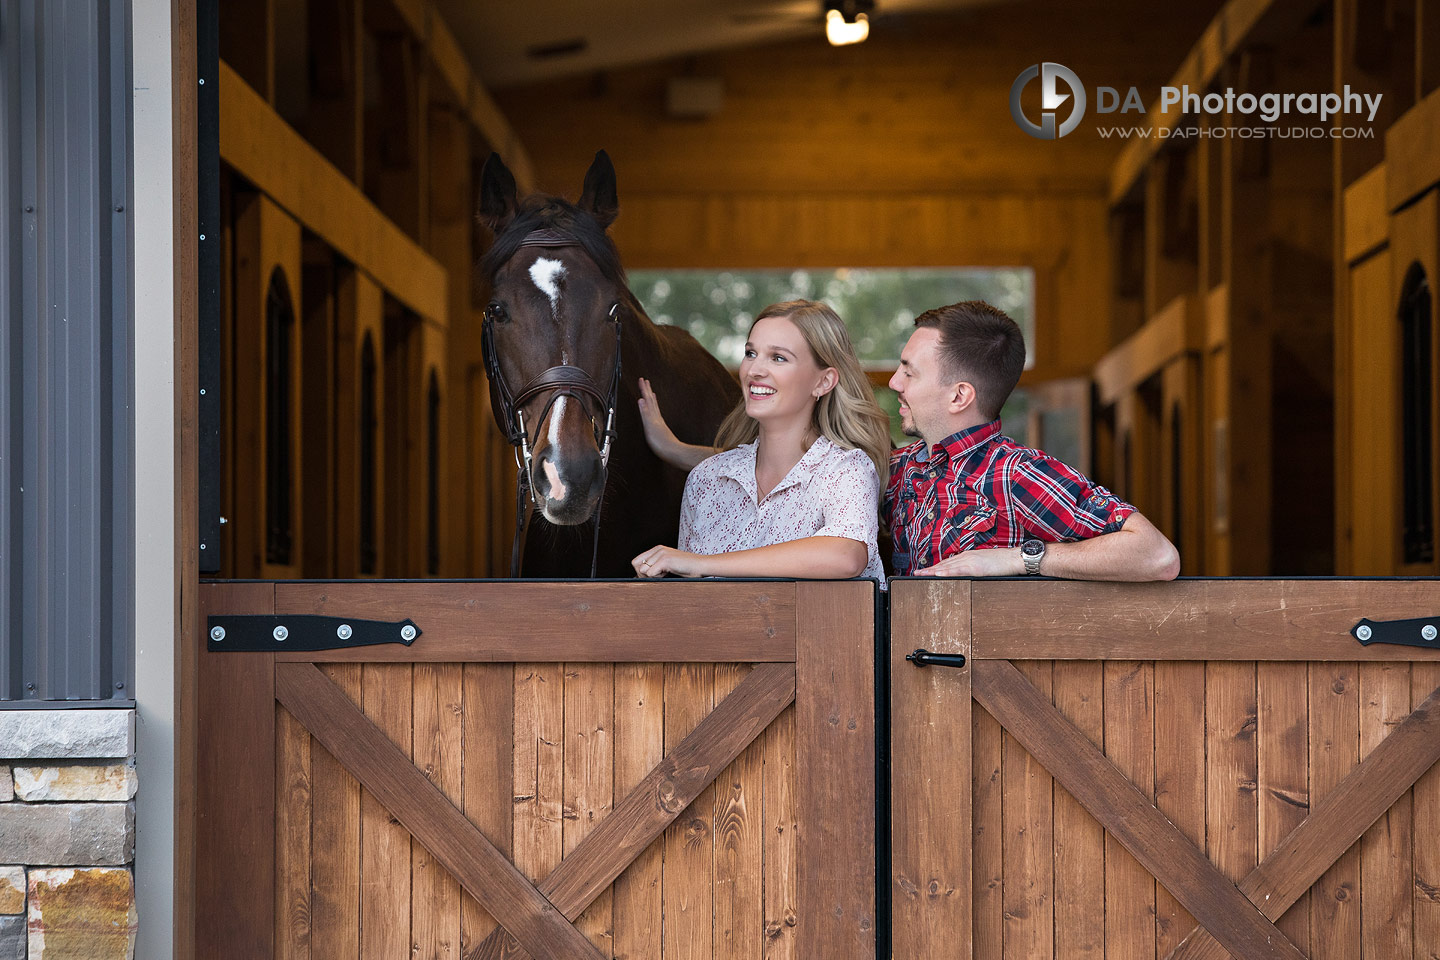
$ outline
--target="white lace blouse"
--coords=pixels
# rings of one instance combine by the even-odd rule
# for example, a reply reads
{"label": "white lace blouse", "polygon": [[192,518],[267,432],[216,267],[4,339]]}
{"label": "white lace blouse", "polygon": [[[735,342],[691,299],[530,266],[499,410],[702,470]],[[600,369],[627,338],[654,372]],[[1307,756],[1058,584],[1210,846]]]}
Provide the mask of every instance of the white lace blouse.
{"label": "white lace blouse", "polygon": [[765,546],[813,536],[846,537],[866,544],[867,564],[862,576],[883,580],[884,575],[877,549],[879,480],[873,463],[863,450],[842,448],[821,436],[763,500],[757,502],[756,443],[745,444],[706,459],[691,471],[684,490],[679,529],[679,550],[710,555]]}

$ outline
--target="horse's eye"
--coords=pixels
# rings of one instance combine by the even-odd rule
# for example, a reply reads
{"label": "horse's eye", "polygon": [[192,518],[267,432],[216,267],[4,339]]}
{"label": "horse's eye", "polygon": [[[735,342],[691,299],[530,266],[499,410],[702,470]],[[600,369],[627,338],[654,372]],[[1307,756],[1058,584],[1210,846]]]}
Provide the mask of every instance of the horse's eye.
{"label": "horse's eye", "polygon": [[496,322],[502,322],[509,318],[507,312],[503,304],[492,302],[487,306],[486,311],[489,319]]}

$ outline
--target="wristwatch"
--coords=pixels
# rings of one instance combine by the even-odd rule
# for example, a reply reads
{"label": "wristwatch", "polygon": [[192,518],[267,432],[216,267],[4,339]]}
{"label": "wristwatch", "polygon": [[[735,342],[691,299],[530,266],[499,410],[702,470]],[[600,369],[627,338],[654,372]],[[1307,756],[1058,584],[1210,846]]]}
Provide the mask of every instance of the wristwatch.
{"label": "wristwatch", "polygon": [[1021,546],[1021,554],[1027,576],[1037,576],[1040,572],[1040,565],[1046,551],[1046,543],[1037,539],[1031,539],[1023,542]]}

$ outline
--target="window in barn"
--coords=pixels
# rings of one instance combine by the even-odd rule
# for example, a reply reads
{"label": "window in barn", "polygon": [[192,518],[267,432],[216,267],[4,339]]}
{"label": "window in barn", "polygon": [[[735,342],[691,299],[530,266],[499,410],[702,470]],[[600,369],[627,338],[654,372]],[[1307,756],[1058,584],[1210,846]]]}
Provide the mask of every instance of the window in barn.
{"label": "window in barn", "polygon": [[432,369],[430,373],[427,394],[427,479],[426,502],[427,554],[427,571],[430,576],[438,576],[440,564],[439,553],[439,497],[440,393],[436,372]]}
{"label": "window in barn", "polygon": [[1433,434],[1432,341],[1432,295],[1424,271],[1417,262],[1407,273],[1400,300],[1399,319],[1401,324],[1402,364],[1403,502],[1403,551],[1405,563],[1432,563],[1435,557],[1434,531],[1432,509],[1433,485],[1432,461],[1434,446]]}
{"label": "window in barn", "polygon": [[366,333],[361,354],[359,446],[360,463],[359,490],[360,509],[359,552],[359,570],[362,575],[373,575],[377,572],[376,521],[377,438],[378,422],[377,399],[377,365],[372,335]]}
{"label": "window in barn", "polygon": [[291,563],[293,542],[291,488],[292,456],[292,338],[295,322],[294,306],[283,270],[277,266],[272,273],[266,299],[265,314],[266,334],[265,393],[266,397],[265,420],[266,455],[265,469],[266,515],[266,562],[286,566]]}
{"label": "window in barn", "polygon": [[[900,446],[911,441],[900,432],[897,397],[885,385],[896,366],[916,316],[934,306],[975,299],[985,300],[1005,311],[1019,324],[1027,342],[1027,369],[1034,359],[1034,270],[1024,267],[994,268],[873,268],[716,270],[632,270],[627,273],[631,287],[655,322],[684,327],[732,370],[739,365],[749,327],[760,310],[769,304],[796,299],[818,299],[830,304],[846,322],[860,360],[870,374],[879,403],[891,417],[893,438]],[[1023,440],[1027,437],[1027,399],[1023,390],[1016,390],[1000,415],[1006,432]]]}

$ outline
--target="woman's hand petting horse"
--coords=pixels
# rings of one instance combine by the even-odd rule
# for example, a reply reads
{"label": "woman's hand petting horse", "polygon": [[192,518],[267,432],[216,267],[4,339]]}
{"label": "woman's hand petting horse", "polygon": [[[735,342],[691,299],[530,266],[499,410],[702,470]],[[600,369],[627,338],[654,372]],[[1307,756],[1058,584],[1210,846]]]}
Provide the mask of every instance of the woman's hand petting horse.
{"label": "woman's hand petting horse", "polygon": [[657,398],[649,381],[643,377],[638,380],[640,393],[637,402],[646,441],[652,451],[664,462],[685,471],[691,470],[702,461],[717,452],[715,448],[688,444],[678,439],[661,414]]}

